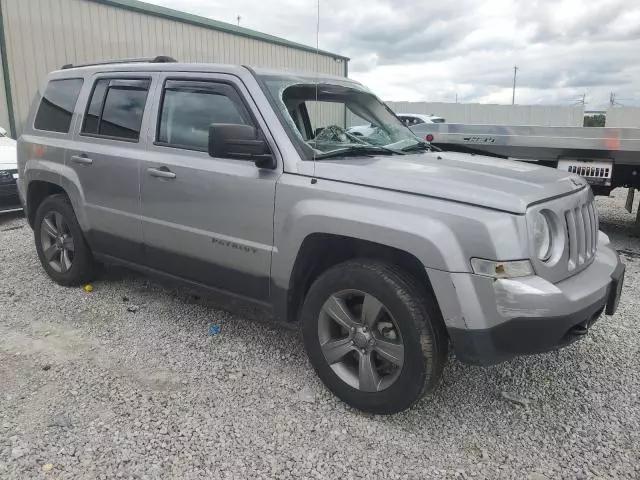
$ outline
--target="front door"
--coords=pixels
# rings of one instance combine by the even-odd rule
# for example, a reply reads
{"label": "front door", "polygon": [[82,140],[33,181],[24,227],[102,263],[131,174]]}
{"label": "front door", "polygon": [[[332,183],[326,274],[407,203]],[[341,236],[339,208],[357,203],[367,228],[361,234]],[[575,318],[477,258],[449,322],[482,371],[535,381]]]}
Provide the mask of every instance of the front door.
{"label": "front door", "polygon": [[259,126],[250,107],[242,98],[243,86],[230,76],[224,75],[191,74],[167,75],[161,79],[156,96],[157,123],[141,166],[141,189],[142,223],[146,261],[149,267],[228,292],[264,302],[268,301],[271,256],[273,243],[273,221],[275,188],[279,170],[260,169],[251,161],[209,157],[207,150],[209,125],[213,123],[235,123]]}
{"label": "front door", "polygon": [[118,74],[98,75],[91,79],[91,89],[80,127],[74,136],[73,148],[66,151],[66,163],[75,171],[82,191],[80,195],[84,202],[83,208],[89,229],[87,237],[94,251],[137,263],[142,256],[142,230],[140,218],[139,176],[140,158],[145,146],[139,142],[148,95],[152,81],[152,75]]}

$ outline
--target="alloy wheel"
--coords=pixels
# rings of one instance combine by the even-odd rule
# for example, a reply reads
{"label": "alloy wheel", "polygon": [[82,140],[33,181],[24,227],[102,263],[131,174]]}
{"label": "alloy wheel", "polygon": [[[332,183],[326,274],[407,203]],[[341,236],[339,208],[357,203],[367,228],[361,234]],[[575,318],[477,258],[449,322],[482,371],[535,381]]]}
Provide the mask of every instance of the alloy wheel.
{"label": "alloy wheel", "polygon": [[57,272],[64,273],[68,272],[72,268],[75,252],[74,240],[67,223],[62,215],[57,212],[49,212],[43,218],[41,226],[41,243],[44,256],[49,265]]}
{"label": "alloy wheel", "polygon": [[318,321],[318,332],[321,349],[326,360],[338,377],[352,387],[365,392],[377,392],[386,389],[396,381],[400,374],[404,361],[404,346],[398,325],[386,307],[373,295],[357,290],[348,290],[335,293],[328,298],[321,309]]}

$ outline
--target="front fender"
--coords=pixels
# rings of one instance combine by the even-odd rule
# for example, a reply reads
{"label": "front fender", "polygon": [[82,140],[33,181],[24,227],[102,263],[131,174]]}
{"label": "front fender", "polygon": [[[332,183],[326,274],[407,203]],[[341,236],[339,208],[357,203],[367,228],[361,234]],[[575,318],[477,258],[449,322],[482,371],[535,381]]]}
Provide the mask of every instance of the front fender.
{"label": "front fender", "polygon": [[451,272],[469,272],[471,257],[506,259],[526,258],[526,230],[523,217],[494,210],[414,195],[333,181],[318,180],[317,184],[311,184],[308,178],[286,174],[277,186],[274,232],[275,249],[272,265],[272,279],[277,287],[286,288],[299,250],[306,237],[315,233],[332,234],[370,241],[401,250],[419,259],[426,268]]}
{"label": "front fender", "polygon": [[[307,236],[317,233],[331,234],[369,241],[396,248],[411,254],[417,258],[424,264],[440,269],[454,268],[464,269],[465,261],[456,237],[446,225],[438,219],[421,217],[409,212],[404,212],[367,205],[355,205],[344,202],[333,200],[314,199],[301,201],[292,208],[284,220],[279,231],[278,253],[282,252],[285,259],[296,258],[289,253],[297,252]],[[446,249],[441,248],[446,245]]]}

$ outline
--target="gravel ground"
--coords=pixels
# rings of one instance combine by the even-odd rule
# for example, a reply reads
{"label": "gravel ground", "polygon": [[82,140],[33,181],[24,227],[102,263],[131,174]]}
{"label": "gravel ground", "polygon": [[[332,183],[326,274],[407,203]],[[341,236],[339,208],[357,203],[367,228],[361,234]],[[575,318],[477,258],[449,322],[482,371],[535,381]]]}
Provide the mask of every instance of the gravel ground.
{"label": "gravel ground", "polygon": [[[35,255],[31,231],[21,216],[0,216],[0,478],[344,478],[504,478],[542,480],[546,478],[640,478],[640,240],[627,235],[634,217],[623,210],[624,191],[618,189],[611,198],[599,199],[601,225],[624,255],[628,267],[623,302],[617,314],[598,323],[585,340],[558,352],[518,359],[492,368],[469,367],[452,359],[445,372],[443,387],[409,411],[387,418],[361,414],[338,401],[319,383],[306,359],[298,331],[221,312],[186,291],[170,289],[126,270],[111,270],[95,283],[93,293],[59,287],[46,278]],[[219,325],[220,334],[211,336],[210,325]]]}

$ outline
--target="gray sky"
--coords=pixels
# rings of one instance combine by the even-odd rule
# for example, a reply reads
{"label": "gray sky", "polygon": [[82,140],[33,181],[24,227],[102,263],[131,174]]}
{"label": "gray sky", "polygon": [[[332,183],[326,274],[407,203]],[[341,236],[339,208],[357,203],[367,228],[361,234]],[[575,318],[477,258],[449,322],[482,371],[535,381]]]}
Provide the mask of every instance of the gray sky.
{"label": "gray sky", "polygon": [[[519,66],[516,102],[522,104],[551,104],[570,105],[586,94],[587,109],[605,108],[611,92],[615,92],[617,101],[625,105],[640,105],[640,0],[462,0],[439,2],[423,0],[320,0],[320,48],[350,57],[350,77],[363,82],[384,100],[431,101],[454,101],[457,93],[459,102],[510,103],[514,64]],[[153,3],[235,24],[240,14],[242,26],[313,46],[316,42],[316,0],[149,0]]]}

